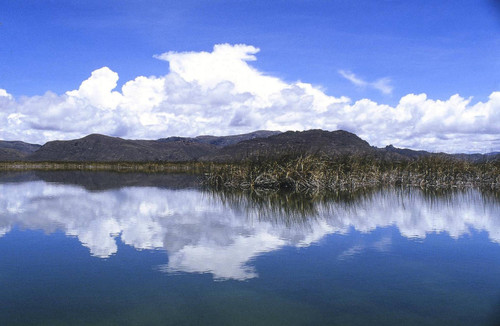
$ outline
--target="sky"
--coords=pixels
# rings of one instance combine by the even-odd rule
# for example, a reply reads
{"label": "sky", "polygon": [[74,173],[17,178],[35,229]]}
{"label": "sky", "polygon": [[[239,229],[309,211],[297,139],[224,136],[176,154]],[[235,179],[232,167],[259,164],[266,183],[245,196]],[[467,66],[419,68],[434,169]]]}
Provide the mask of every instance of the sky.
{"label": "sky", "polygon": [[42,144],[50,140],[79,138],[93,132],[130,139],[156,139],[170,136],[225,135],[244,133],[260,129],[278,130],[341,129],[355,133],[376,147],[390,145],[433,151],[458,152],[500,152],[500,1],[488,0],[449,1],[347,0],[228,1],[82,0],[0,1],[0,140],[23,140]]}

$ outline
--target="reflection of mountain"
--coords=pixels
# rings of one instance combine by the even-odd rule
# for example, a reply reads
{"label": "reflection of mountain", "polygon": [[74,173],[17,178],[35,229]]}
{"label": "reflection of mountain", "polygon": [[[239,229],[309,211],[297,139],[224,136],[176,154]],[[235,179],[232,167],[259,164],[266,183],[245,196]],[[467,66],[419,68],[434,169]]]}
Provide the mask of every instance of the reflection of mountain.
{"label": "reflection of mountain", "polygon": [[23,229],[41,229],[48,233],[61,230],[68,235],[77,237],[82,244],[90,249],[91,254],[98,257],[107,257],[117,252],[117,238],[126,244],[138,249],[165,249],[169,254],[168,264],[163,267],[166,271],[209,272],[216,278],[248,279],[258,275],[248,263],[252,258],[261,253],[276,250],[284,246],[306,246],[321,239],[328,234],[338,232],[348,232],[351,227],[362,232],[369,232],[379,227],[396,225],[403,236],[424,238],[428,232],[447,232],[455,238],[465,234],[472,228],[488,232],[490,239],[500,243],[500,206],[497,201],[487,202],[480,193],[473,191],[453,193],[441,200],[437,197],[427,198],[422,192],[400,193],[393,191],[382,191],[356,199],[348,204],[338,201],[323,201],[314,203],[313,217],[287,220],[285,215],[278,219],[272,218],[272,214],[262,214],[263,204],[255,205],[255,201],[241,199],[237,201],[226,198],[225,203],[218,197],[195,190],[175,190],[147,187],[132,187],[96,192],[90,192],[81,187],[33,181],[28,182],[0,184],[0,236],[7,234],[12,227],[17,226]]}
{"label": "reflection of mountain", "polygon": [[126,187],[156,187],[174,189],[199,188],[200,184],[200,176],[186,173],[178,174],[170,173],[166,174],[156,173],[128,173],[124,174],[119,172],[81,171],[41,171],[19,172],[12,172],[0,171],[0,183],[13,182],[38,181],[45,181],[51,183],[57,183],[81,186],[88,190],[105,190]]}

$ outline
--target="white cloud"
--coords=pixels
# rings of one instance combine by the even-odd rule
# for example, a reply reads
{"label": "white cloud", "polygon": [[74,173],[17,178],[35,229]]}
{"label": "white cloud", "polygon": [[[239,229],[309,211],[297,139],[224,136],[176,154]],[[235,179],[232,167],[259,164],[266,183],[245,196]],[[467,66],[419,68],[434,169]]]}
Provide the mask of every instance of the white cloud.
{"label": "white cloud", "polygon": [[348,80],[355,85],[361,87],[365,87],[369,84],[367,82],[359,78],[354,74],[352,72],[341,70],[339,70],[339,74],[343,77]]}
{"label": "white cloud", "polygon": [[368,82],[360,78],[353,73],[349,71],[339,70],[339,74],[346,79],[355,85],[362,88],[366,88],[367,87],[375,89],[386,95],[392,94],[393,89],[390,78],[382,78],[377,80],[373,82]]}
{"label": "white cloud", "polygon": [[[60,95],[49,92],[40,96],[14,98],[5,89],[0,89],[0,139],[43,143],[49,140],[78,138],[91,133],[100,133],[127,138],[144,138],[153,139],[175,135],[192,136],[203,134],[226,135],[253,131],[258,129],[287,130],[299,130],[318,128],[330,130],[343,129],[356,133],[375,146],[393,145],[436,151],[489,151],[500,150],[500,92],[493,92],[486,102],[473,103],[470,99],[456,95],[444,100],[427,99],[426,94],[409,94],[401,98],[396,107],[380,104],[368,99],[352,102],[346,96],[335,97],[327,94],[319,87],[303,82],[288,82],[262,72],[251,66],[259,50],[253,46],[220,44],[215,46],[212,52],[168,52],[154,57],[170,62],[170,70],[166,75],[157,77],[140,76],[125,83],[121,89],[116,89],[118,74],[105,67],[94,71],[78,88]],[[369,83],[349,72],[341,71],[342,75],[357,86],[375,88],[384,93],[391,93],[390,79],[382,79]]]}
{"label": "white cloud", "polygon": [[372,87],[378,90],[384,94],[392,94],[393,88],[390,78],[381,78],[370,84]]}
{"label": "white cloud", "polygon": [[12,99],[12,95],[8,93],[7,92],[5,89],[0,89],[0,97],[3,97],[8,99]]}

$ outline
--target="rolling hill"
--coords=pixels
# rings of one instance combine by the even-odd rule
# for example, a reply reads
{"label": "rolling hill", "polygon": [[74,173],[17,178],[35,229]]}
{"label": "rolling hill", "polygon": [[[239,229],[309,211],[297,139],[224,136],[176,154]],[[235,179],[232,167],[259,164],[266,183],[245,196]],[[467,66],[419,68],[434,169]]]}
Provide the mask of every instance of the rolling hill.
{"label": "rolling hill", "polygon": [[327,157],[333,157],[341,155],[371,156],[386,160],[411,160],[434,155],[444,155],[463,160],[476,162],[500,159],[500,155],[496,153],[484,154],[437,154],[424,151],[397,148],[391,145],[384,148],[376,148],[353,133],[341,130],[333,131],[316,130],[279,132],[260,130],[252,133],[228,136],[200,136],[192,138],[182,137],[172,137],[155,140],[132,140],[96,134],[92,134],[80,139],[64,141],[51,141],[42,146],[20,142],[0,141],[0,161],[71,162],[193,162],[197,161],[212,162],[226,162],[253,161],[312,155]]}
{"label": "rolling hill", "polygon": [[31,144],[19,141],[0,141],[0,161],[18,161],[22,160],[27,156],[31,154],[37,150],[41,147],[41,145],[35,144]]}

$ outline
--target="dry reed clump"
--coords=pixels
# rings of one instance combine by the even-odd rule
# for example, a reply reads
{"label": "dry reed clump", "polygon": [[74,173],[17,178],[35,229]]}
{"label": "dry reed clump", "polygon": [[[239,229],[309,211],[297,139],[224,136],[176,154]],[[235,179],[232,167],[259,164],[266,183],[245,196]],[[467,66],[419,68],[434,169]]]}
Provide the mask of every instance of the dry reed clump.
{"label": "dry reed clump", "polygon": [[427,157],[409,161],[389,161],[368,157],[346,156],[333,159],[310,156],[302,157],[257,163],[249,162],[236,164],[212,165],[208,168],[209,172],[205,174],[204,184],[215,188],[250,189],[284,189],[301,192],[334,191],[353,190],[370,187],[390,185],[395,186],[416,186],[426,188],[449,188],[478,187],[496,189],[500,189],[500,162],[473,163],[446,157]]}

